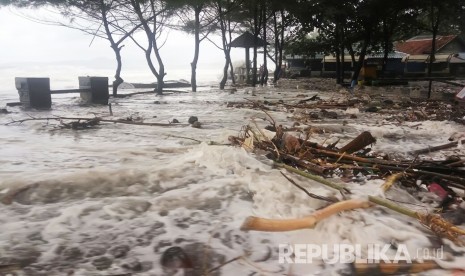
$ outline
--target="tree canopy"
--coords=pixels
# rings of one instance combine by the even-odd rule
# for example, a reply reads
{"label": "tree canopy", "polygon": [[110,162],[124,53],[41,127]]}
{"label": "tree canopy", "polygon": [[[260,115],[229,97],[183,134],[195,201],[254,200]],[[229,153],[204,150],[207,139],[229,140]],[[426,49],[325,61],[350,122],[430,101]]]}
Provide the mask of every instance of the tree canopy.
{"label": "tree canopy", "polygon": [[[465,0],[394,0],[390,1],[378,0],[290,0],[286,1],[272,0],[78,0],[0,0],[0,5],[8,5],[24,8],[33,8],[49,5],[56,7],[69,21],[69,26],[108,40],[118,62],[114,85],[123,81],[120,77],[123,41],[131,40],[142,49],[147,59],[148,66],[162,87],[165,73],[163,59],[158,51],[164,42],[159,40],[162,30],[168,28],[181,30],[194,35],[193,43],[185,47],[193,50],[193,59],[191,63],[191,75],[192,91],[196,91],[196,69],[198,61],[201,57],[199,44],[213,33],[222,37],[222,43],[218,47],[225,52],[224,78],[219,86],[224,87],[228,68],[232,69],[229,44],[234,35],[249,31],[257,38],[264,39],[269,42],[264,51],[263,65],[266,66],[267,56],[275,63],[275,80],[279,78],[284,53],[298,55],[333,54],[339,62],[337,82],[343,81],[343,69],[339,68],[345,53],[349,53],[356,66],[353,79],[355,79],[366,55],[371,52],[384,53],[385,57],[393,48],[394,41],[422,34],[431,34],[434,38],[441,34],[461,34],[465,27]],[[253,86],[257,78],[258,48],[254,46],[253,53]],[[146,34],[145,41],[136,40],[133,34],[140,31]],[[79,21],[81,25],[71,24]]]}

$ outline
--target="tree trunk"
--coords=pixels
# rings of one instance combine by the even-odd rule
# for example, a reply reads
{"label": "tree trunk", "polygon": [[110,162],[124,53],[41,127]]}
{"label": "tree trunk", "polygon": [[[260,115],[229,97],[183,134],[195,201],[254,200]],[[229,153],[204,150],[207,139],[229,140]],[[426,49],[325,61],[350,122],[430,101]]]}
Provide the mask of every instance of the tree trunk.
{"label": "tree trunk", "polygon": [[235,80],[234,69],[231,59],[229,59],[230,74],[231,76],[232,84],[234,85],[236,84]]}
{"label": "tree trunk", "polygon": [[194,35],[195,39],[194,52],[194,57],[192,62],[191,63],[191,82],[192,92],[196,92],[197,90],[196,77],[196,71],[199,55],[200,37],[199,39],[200,31],[200,13],[202,9],[202,5],[198,5],[194,7],[195,18],[194,25]]}
{"label": "tree trunk", "polygon": [[281,71],[281,64],[280,66],[278,60],[279,42],[278,29],[277,25],[277,21],[276,12],[278,11],[273,11],[273,28],[275,40],[274,42],[275,46],[275,69],[273,78],[273,84],[276,84],[279,78]]}
{"label": "tree trunk", "polygon": [[253,25],[254,31],[254,38],[253,55],[252,84],[253,87],[255,87],[257,83],[257,51],[258,37],[261,25],[259,23],[259,18],[258,20],[259,14],[258,3],[255,3],[253,13],[254,17],[253,22],[254,20],[254,27]]}
{"label": "tree trunk", "polygon": [[440,20],[441,11],[439,8],[436,12],[436,16],[435,14],[435,10],[434,3],[435,2],[431,1],[430,12],[431,19],[432,35],[433,36],[432,40],[431,51],[429,60],[428,71],[427,75],[429,79],[428,94],[428,100],[431,96],[432,88],[432,69],[433,63],[435,60],[436,42],[436,38],[438,33]]}
{"label": "tree trunk", "polygon": [[278,28],[277,24],[276,11],[274,14],[274,21],[275,43],[275,52],[276,68],[274,76],[274,80],[273,83],[276,84],[279,79],[280,78],[282,73],[283,57],[284,35],[284,11],[280,9],[281,24],[281,28]]}
{"label": "tree trunk", "polygon": [[[220,90],[223,90],[228,80],[228,68],[231,68],[231,80],[233,84],[235,84],[234,75],[234,69],[231,60],[231,48],[229,45],[228,41],[231,42],[232,38],[231,26],[231,22],[229,18],[229,14],[226,15],[221,4],[221,0],[216,2],[217,5],[218,17],[220,25],[221,35],[221,40],[223,44],[223,49],[224,57],[225,61],[223,69],[223,77],[220,82]],[[229,41],[228,38],[228,34],[229,36]]]}
{"label": "tree trunk", "polygon": [[[163,79],[165,75],[163,63],[159,54],[159,50],[157,46],[156,35],[157,26],[156,25],[157,19],[155,15],[153,18],[153,32],[147,22],[147,21],[144,17],[140,8],[138,1],[134,0],[131,0],[131,4],[141,23],[145,33],[148,41],[148,45],[145,51],[145,55],[147,63],[151,71],[157,80],[157,86],[155,90],[157,94],[161,95],[163,90]],[[159,66],[158,72],[153,63],[151,55],[153,50],[156,56]],[[153,13],[156,14],[153,0],[150,1]]]}
{"label": "tree trunk", "polygon": [[340,37],[339,44],[341,55],[341,76],[340,74],[341,84],[345,83],[344,82],[345,68],[345,62],[346,56],[344,50],[344,39],[345,41],[344,32],[344,28],[341,23],[339,29]]}
{"label": "tree trunk", "polygon": [[383,22],[383,46],[384,54],[382,64],[382,72],[383,76],[385,74],[386,66],[388,61],[389,47],[390,37],[386,21],[384,19]]}
{"label": "tree trunk", "polygon": [[[228,52],[227,54],[229,58],[229,62],[231,78],[232,84],[234,85],[236,84],[234,72],[234,68],[231,59],[230,54],[231,48],[228,46],[229,47]],[[232,36],[231,21],[231,16],[229,12],[228,11],[227,18],[227,29],[229,37],[228,43],[229,41],[229,44],[232,40]],[[230,3],[228,0],[228,4]]]}
{"label": "tree trunk", "polygon": [[[263,66],[261,69],[260,79],[260,83],[262,86],[267,84],[268,78],[267,59],[267,46],[265,43],[264,47],[263,60]],[[262,11],[263,35],[263,39],[266,43],[267,37],[267,27],[266,8],[265,3],[262,9]]]}
{"label": "tree trunk", "polygon": [[347,43],[347,48],[351,57],[351,61],[353,65],[353,67],[352,65],[353,69],[356,63],[355,55],[355,51],[353,49],[352,45],[349,43]]}
{"label": "tree trunk", "polygon": [[122,67],[121,50],[122,46],[117,45],[121,42],[116,43],[113,38],[112,32],[110,30],[108,21],[107,16],[107,9],[104,1],[100,0],[100,9],[102,17],[103,23],[104,29],[105,27],[105,32],[110,43],[110,45],[114,52],[117,63],[117,66],[112,87],[113,96],[117,96],[117,91],[120,84],[124,82],[124,80],[120,77]]}
{"label": "tree trunk", "polygon": [[230,64],[230,60],[228,55],[225,54],[225,64],[223,70],[223,75],[222,79],[220,83],[220,90],[224,90],[226,82],[227,82],[228,69]]}
{"label": "tree trunk", "polygon": [[336,21],[335,32],[335,45],[336,65],[336,82],[337,84],[341,84],[342,83],[341,74],[341,69],[340,42],[341,37],[340,34],[340,23],[339,23],[337,18],[334,20]]}
{"label": "tree trunk", "polygon": [[157,77],[157,86],[155,91],[157,95],[161,95],[163,94],[164,82],[164,75],[159,74]]}
{"label": "tree trunk", "polygon": [[358,79],[358,77],[363,66],[367,50],[369,43],[371,39],[371,32],[372,31],[368,30],[365,35],[365,39],[363,43],[362,49],[360,53],[359,59],[354,69],[354,74],[351,80],[356,82]]}
{"label": "tree trunk", "polygon": [[219,86],[220,90],[224,90],[227,80],[228,74],[228,70],[230,63],[229,55],[228,54],[229,46],[227,45],[226,30],[225,18],[222,9],[221,3],[219,0],[217,3],[218,20],[219,19],[222,42],[223,50],[225,57],[225,64],[223,70],[223,76],[220,82]]}
{"label": "tree trunk", "polygon": [[340,79],[341,66],[340,51],[339,47],[336,47],[335,56],[336,54],[336,82],[337,84],[341,84],[341,77]]}
{"label": "tree trunk", "polygon": [[[158,17],[154,16],[153,21],[153,30],[151,38],[153,41],[152,47],[155,54],[155,56],[157,60],[159,70],[158,71],[158,75],[156,75],[157,79],[157,86],[156,91],[158,95],[162,95],[164,86],[164,82],[163,80],[166,74],[164,64],[161,58],[158,46],[157,45],[156,33],[158,28],[157,25],[157,18]],[[154,0],[150,0],[151,5],[153,13],[156,15],[157,13],[155,7]]]}
{"label": "tree trunk", "polygon": [[113,92],[113,96],[117,96],[117,90],[120,84],[124,82],[124,81],[120,76],[121,71],[122,67],[122,61],[120,51],[121,51],[121,47],[118,47],[117,45],[113,45],[116,47],[112,47],[115,53],[117,64],[116,72],[114,78],[115,76],[115,80],[113,82],[113,87],[112,85]]}

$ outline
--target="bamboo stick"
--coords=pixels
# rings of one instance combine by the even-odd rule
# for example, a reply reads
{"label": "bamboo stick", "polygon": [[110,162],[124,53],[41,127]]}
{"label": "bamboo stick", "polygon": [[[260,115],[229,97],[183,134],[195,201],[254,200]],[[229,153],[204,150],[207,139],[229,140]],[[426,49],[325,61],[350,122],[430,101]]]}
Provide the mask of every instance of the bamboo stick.
{"label": "bamboo stick", "polygon": [[436,214],[423,214],[406,208],[402,206],[378,197],[373,196],[369,196],[368,198],[370,202],[386,207],[392,210],[416,219],[434,233],[442,238],[446,238],[458,245],[463,246],[465,245],[465,241],[462,239],[465,234],[465,230],[458,227],[447,221],[440,216]]}
{"label": "bamboo stick", "polygon": [[[416,219],[437,235],[448,239],[459,245],[465,244],[465,242],[461,240],[461,236],[465,236],[465,230],[461,229],[446,221],[440,216],[432,214],[422,214],[381,198],[373,196],[369,196],[368,201],[386,207],[397,212]],[[287,222],[250,217],[244,224],[244,228],[250,224],[260,229],[294,229],[298,227],[307,227],[317,222],[312,222],[312,219],[306,218],[294,220],[291,220],[291,225],[287,225]],[[323,184],[341,191],[347,189],[342,186],[331,182],[318,176],[313,175],[283,164],[275,163],[278,167],[281,167],[305,177],[314,180]],[[270,231],[279,231],[277,230],[267,230]]]}
{"label": "bamboo stick", "polygon": [[394,203],[390,201],[383,199],[379,197],[372,196],[368,196],[368,200],[371,202],[388,208],[399,213],[406,215],[410,217],[418,219],[419,217],[417,213],[417,212],[408,209],[400,205]]}
{"label": "bamboo stick", "polygon": [[319,176],[308,173],[292,167],[282,163],[279,163],[275,162],[274,165],[278,167],[283,168],[289,171],[300,175],[309,179],[311,179],[329,187],[336,189],[340,191],[344,191],[350,194],[350,190],[343,186],[332,182],[325,179]]}
{"label": "bamboo stick", "polygon": [[367,208],[371,206],[370,202],[363,200],[357,200],[353,199],[349,200],[343,201],[332,204],[325,208],[317,211],[310,215],[302,218],[292,219],[267,219],[253,216],[249,216],[244,222],[241,227],[241,230],[248,231],[257,231],[278,232],[289,231],[313,228],[318,222],[339,212],[361,208]]}

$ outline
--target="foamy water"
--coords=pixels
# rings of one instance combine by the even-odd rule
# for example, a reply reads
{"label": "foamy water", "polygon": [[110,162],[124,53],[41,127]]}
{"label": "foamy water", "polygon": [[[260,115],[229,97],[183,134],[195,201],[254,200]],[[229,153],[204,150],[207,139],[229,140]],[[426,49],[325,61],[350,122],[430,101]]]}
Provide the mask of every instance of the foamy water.
{"label": "foamy water", "polygon": [[[142,117],[145,122],[168,122],[175,118],[185,124],[190,116],[197,116],[202,124],[201,130],[189,126],[157,127],[103,123],[96,128],[77,131],[57,128],[57,121],[32,121],[6,126],[13,119],[60,116],[77,117],[109,116],[108,106],[81,106],[77,97],[54,97],[51,111],[24,110],[18,107],[8,108],[12,113],[0,116],[0,191],[3,199],[12,191],[22,188],[9,205],[0,204],[0,264],[17,263],[28,265],[22,273],[26,275],[66,275],[72,271],[77,275],[111,275],[121,273],[133,273],[137,275],[175,275],[175,271],[163,269],[160,265],[161,254],[169,247],[180,246],[192,256],[196,268],[184,275],[201,275],[210,269],[238,256],[244,257],[210,273],[215,275],[338,275],[348,271],[348,265],[330,265],[320,261],[304,265],[278,263],[278,247],[279,243],[352,244],[405,244],[413,256],[419,248],[437,247],[437,238],[410,218],[379,208],[347,212],[324,220],[313,229],[282,233],[243,232],[238,229],[248,215],[272,218],[293,218],[308,215],[326,203],[311,199],[291,184],[263,157],[248,153],[240,148],[218,145],[210,145],[210,141],[220,144],[228,143],[228,136],[238,134],[242,127],[253,120],[261,127],[266,126],[265,115],[258,110],[226,108],[226,102],[245,101],[243,98],[294,101],[297,94],[314,95],[317,91],[291,90],[283,91],[276,88],[258,88],[252,96],[252,89],[242,89],[233,94],[206,88],[197,93],[179,93],[161,96],[139,95],[128,98],[111,99],[114,116],[110,119]],[[385,121],[378,115],[359,113],[359,119],[321,120],[312,125],[329,129],[326,133],[312,136],[315,142],[332,141],[340,137],[342,145],[366,129],[379,139],[373,150],[406,156],[407,151],[447,142],[449,135],[464,128],[456,123],[427,121],[415,127],[408,123],[400,125]],[[380,195],[381,180],[367,178],[348,183],[354,198],[364,198],[368,195]],[[442,263],[445,267],[463,267],[465,250],[443,240],[449,249]],[[341,197],[337,192],[312,181],[286,173],[317,195]],[[395,188],[387,196],[406,202],[418,201],[402,189]],[[283,125],[292,126],[292,114],[272,110],[271,115]],[[465,151],[459,147],[431,156],[439,159],[451,154],[464,155]],[[10,101],[18,95],[1,94],[0,102]],[[444,271],[437,270],[423,275],[444,275]],[[341,97],[336,94],[327,94],[322,97]],[[179,136],[204,141],[199,143]]]}

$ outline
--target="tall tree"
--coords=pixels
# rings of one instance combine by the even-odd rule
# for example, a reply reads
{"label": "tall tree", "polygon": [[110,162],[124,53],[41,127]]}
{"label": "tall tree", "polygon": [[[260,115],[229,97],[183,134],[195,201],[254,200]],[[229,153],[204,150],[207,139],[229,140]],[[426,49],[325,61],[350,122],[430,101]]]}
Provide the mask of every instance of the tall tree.
{"label": "tall tree", "polygon": [[[169,11],[166,7],[166,3],[159,0],[129,0],[126,7],[133,13],[137,15],[138,21],[133,22],[134,25],[141,25],[145,33],[147,41],[147,44],[144,46],[132,36],[129,36],[139,48],[144,51],[147,63],[152,73],[157,78],[157,86],[155,90],[157,94],[161,95],[163,92],[165,72],[165,67],[160,54],[160,48],[164,45],[159,45],[159,39],[163,32],[164,26],[170,15]],[[152,56],[155,55],[158,68],[156,68]]]}
{"label": "tall tree", "polygon": [[298,22],[294,20],[290,11],[296,11],[298,10],[295,5],[295,1],[285,1],[271,0],[268,4],[268,8],[270,11],[270,17],[268,29],[271,30],[269,37],[272,42],[268,56],[275,64],[275,68],[273,78],[273,83],[276,84],[283,72],[282,72],[284,53],[284,49],[288,42],[292,40],[290,35],[290,28],[297,28]]}
{"label": "tall tree", "polygon": [[[267,45],[264,46],[263,57],[263,64],[261,68],[260,66],[260,85],[263,85],[262,86],[266,84],[268,80],[268,76],[267,55]],[[268,12],[268,6],[266,1],[265,0],[262,4],[262,10],[261,8],[262,16],[261,14],[262,20],[262,36],[264,41],[266,42],[267,40],[267,29],[268,15],[267,10]]]}
{"label": "tall tree", "polygon": [[422,16],[419,16],[420,24],[426,30],[432,34],[432,38],[427,75],[429,79],[428,98],[430,98],[432,89],[432,69],[437,49],[437,45],[436,40],[441,31],[444,32],[457,32],[457,28],[461,25],[463,18],[463,14],[465,11],[465,0],[445,0],[441,1],[431,0],[421,1],[418,8],[422,11]]}
{"label": "tall tree", "polygon": [[50,5],[57,9],[59,13],[64,16],[64,20],[57,20],[53,21],[37,18],[33,19],[37,22],[62,26],[78,30],[90,35],[108,40],[114,53],[116,62],[115,79],[113,82],[113,95],[117,95],[117,91],[120,84],[124,81],[121,76],[122,64],[121,50],[124,46],[123,43],[127,38],[135,33],[141,26],[140,24],[128,28],[126,24],[128,17],[121,15],[123,5],[122,1],[88,0],[37,0],[33,1],[15,0],[1,0],[0,4],[7,5],[12,5],[23,8],[30,7],[41,7],[46,5]]}
{"label": "tall tree", "polygon": [[190,33],[193,33],[194,37],[194,52],[193,59],[191,63],[191,85],[193,93],[197,91],[197,68],[200,52],[200,43],[207,38],[210,33],[215,27],[214,23],[217,21],[212,4],[213,0],[172,0],[167,2],[171,8],[176,10],[178,17],[182,23],[181,29]]}
{"label": "tall tree", "polygon": [[216,11],[217,17],[217,22],[219,26],[220,34],[221,34],[222,46],[218,47],[223,51],[225,58],[225,63],[223,69],[223,76],[220,82],[219,87],[222,91],[224,89],[227,81],[228,75],[228,68],[230,69],[230,73],[231,81],[235,83],[234,69],[231,60],[230,52],[231,50],[230,44],[232,40],[232,34],[237,24],[232,22],[232,14],[236,11],[239,6],[238,1],[228,0],[215,0],[213,6]]}

